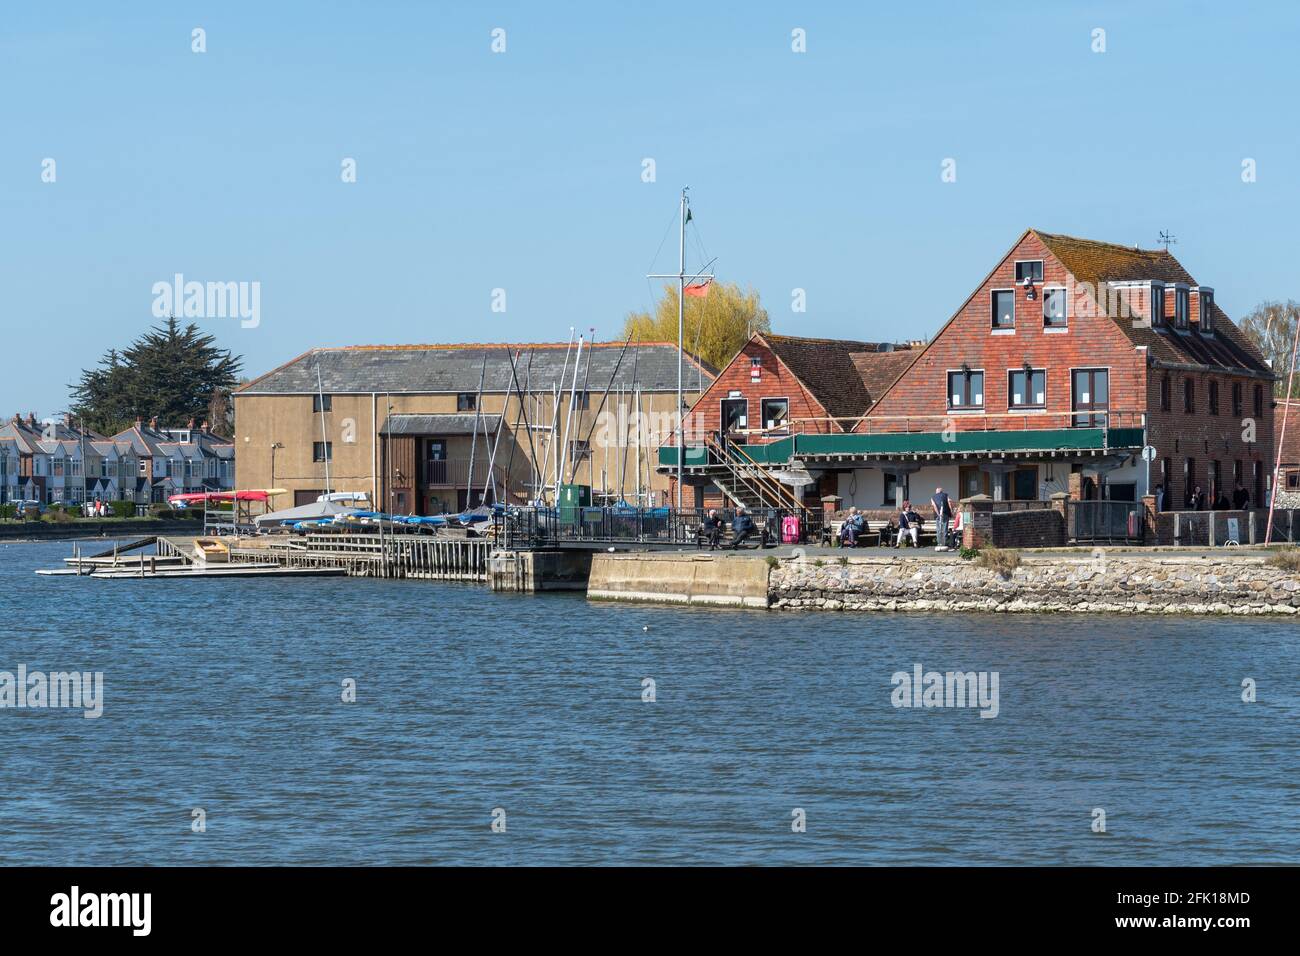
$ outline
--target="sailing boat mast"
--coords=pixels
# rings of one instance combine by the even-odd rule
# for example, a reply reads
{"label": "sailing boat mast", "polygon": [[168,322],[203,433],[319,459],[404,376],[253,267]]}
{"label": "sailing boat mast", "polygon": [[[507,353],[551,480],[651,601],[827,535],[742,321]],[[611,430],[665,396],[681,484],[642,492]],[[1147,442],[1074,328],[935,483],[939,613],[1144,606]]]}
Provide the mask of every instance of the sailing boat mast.
{"label": "sailing boat mast", "polygon": [[688,196],[689,186],[682,188],[679,209],[679,269],[677,274],[650,274],[647,279],[676,279],[678,283],[678,347],[676,409],[672,421],[675,428],[677,440],[676,471],[676,507],[680,511],[682,507],[683,470],[685,451],[683,403],[684,333],[684,297],[687,280],[704,279],[712,280],[714,275],[703,271],[689,277],[685,272],[685,241],[686,225],[691,219]]}

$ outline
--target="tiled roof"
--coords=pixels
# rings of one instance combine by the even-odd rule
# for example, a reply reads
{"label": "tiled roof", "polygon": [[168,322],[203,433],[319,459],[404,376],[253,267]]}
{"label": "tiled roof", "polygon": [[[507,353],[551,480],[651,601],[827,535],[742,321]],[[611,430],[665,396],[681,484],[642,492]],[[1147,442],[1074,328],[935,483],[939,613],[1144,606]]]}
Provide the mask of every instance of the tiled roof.
{"label": "tiled roof", "polygon": [[917,359],[921,353],[921,349],[899,348],[893,351],[881,352],[862,352],[853,354],[852,359],[862,379],[871,404],[875,403],[879,398]]}
{"label": "tiled roof", "polygon": [[380,429],[381,434],[402,435],[473,435],[476,426],[480,432],[494,433],[498,426],[500,415],[476,415],[472,413],[452,414],[392,414],[387,417]]}
{"label": "tiled roof", "polygon": [[[1274,428],[1275,438],[1282,438],[1280,461],[1283,466],[1300,466],[1300,399],[1292,399],[1289,401],[1280,399],[1274,412]],[[1282,426],[1284,413],[1286,417],[1286,434],[1282,437]]]}
{"label": "tiled roof", "polygon": [[[516,356],[520,389],[528,377],[530,390],[550,390],[554,385],[567,388],[572,385],[574,349],[563,343],[366,346],[315,349],[242,386],[235,394],[316,394],[318,368],[321,390],[328,394],[357,393],[450,393],[477,392],[485,354],[484,392],[503,393],[512,385],[510,354]],[[644,343],[628,345],[612,387],[631,388],[635,359],[637,383],[646,391],[675,391],[677,380],[677,349],[674,343]],[[578,377],[579,388],[585,380],[590,391],[604,391],[624,349],[622,341],[584,345]],[[717,374],[715,369],[687,353],[684,365],[684,387],[693,390],[702,376],[706,388]],[[526,374],[531,356],[531,372]]]}
{"label": "tiled roof", "polygon": [[848,340],[796,337],[763,332],[757,335],[790,370],[832,418],[849,418],[862,414],[870,403],[868,388],[853,356],[880,351],[880,344]]}
{"label": "tiled roof", "polygon": [[[1198,283],[1168,250],[1149,250],[1033,230],[1034,234],[1080,283],[1089,283],[1095,288],[1108,281],[1158,280],[1167,283],[1183,283],[1194,288]],[[1112,319],[1135,345],[1145,346],[1156,361],[1174,365],[1196,365],[1266,374],[1272,373],[1256,348],[1214,302],[1215,332],[1211,335],[1202,335],[1197,331],[1182,333],[1167,327],[1162,331],[1135,325],[1131,319],[1116,317]]]}

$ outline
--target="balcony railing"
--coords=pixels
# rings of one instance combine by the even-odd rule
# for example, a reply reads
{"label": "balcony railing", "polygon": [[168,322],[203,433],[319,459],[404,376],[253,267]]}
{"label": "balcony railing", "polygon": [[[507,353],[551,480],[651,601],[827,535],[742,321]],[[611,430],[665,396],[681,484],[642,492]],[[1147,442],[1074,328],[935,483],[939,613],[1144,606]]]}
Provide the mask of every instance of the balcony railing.
{"label": "balcony railing", "polygon": [[[464,487],[470,479],[470,458],[451,458],[437,460],[427,459],[421,463],[420,474],[420,483],[427,487]],[[489,464],[487,459],[474,458],[473,463],[473,480],[475,485],[479,487],[488,480]],[[506,470],[498,463],[492,469],[496,481],[499,485],[506,480]]]}
{"label": "balcony railing", "polygon": [[957,409],[941,415],[825,417],[791,419],[772,429],[741,429],[730,432],[729,437],[758,442],[776,440],[796,434],[835,434],[841,430],[861,434],[883,434],[940,432],[950,429],[958,431],[996,431],[1074,428],[1144,428],[1147,414],[1143,411],[1109,410],[1084,410],[1068,412],[1051,412],[1029,409],[1002,413]]}

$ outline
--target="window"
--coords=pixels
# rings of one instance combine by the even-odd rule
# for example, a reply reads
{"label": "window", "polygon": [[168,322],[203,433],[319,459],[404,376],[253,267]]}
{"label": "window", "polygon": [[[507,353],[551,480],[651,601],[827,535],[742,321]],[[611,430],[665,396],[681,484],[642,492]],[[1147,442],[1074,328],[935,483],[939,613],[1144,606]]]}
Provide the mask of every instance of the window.
{"label": "window", "polygon": [[1189,458],[1185,460],[1184,471],[1185,504],[1189,506],[1193,504],[1192,497],[1197,487],[1196,480],[1196,464],[1195,459]]}
{"label": "window", "polygon": [[1072,371],[1072,424],[1077,427],[1105,427],[1108,419],[1109,399],[1108,371],[1104,369],[1077,369]]}
{"label": "window", "polygon": [[1025,261],[1016,261],[1015,266],[1016,285],[1022,285],[1027,277],[1033,284],[1041,284],[1043,280],[1043,260],[1029,260]]}
{"label": "window", "polygon": [[1213,295],[1212,291],[1204,290],[1200,292],[1200,328],[1203,333],[1212,333],[1214,329],[1213,306]]}
{"label": "window", "polygon": [[463,412],[466,411],[475,411],[477,407],[477,395],[474,393],[457,393],[457,411]]}
{"label": "window", "polygon": [[789,400],[785,398],[777,398],[773,399],[762,399],[761,404],[761,414],[764,429],[784,429],[788,428],[789,408]]}
{"label": "window", "polygon": [[1185,288],[1176,288],[1175,293],[1175,327],[1180,330],[1185,331],[1189,329],[1189,291]]}
{"label": "window", "polygon": [[886,471],[883,476],[883,497],[882,504],[886,506],[895,506],[898,504],[897,499],[897,474]]}
{"label": "window", "polygon": [[313,462],[319,463],[332,461],[332,442],[313,442]]}
{"label": "window", "polygon": [[1193,379],[1189,378],[1184,378],[1184,410],[1185,414],[1193,414],[1195,409],[1195,385]]}
{"label": "window", "polygon": [[982,370],[961,369],[963,370],[948,372],[948,408],[953,409],[981,409],[984,404],[984,374]]}
{"label": "window", "polygon": [[1044,328],[1064,328],[1068,325],[1067,312],[1067,290],[1063,288],[1052,288],[1045,291],[1043,301],[1043,312]]}
{"label": "window", "polygon": [[1165,326],[1165,291],[1163,285],[1153,285],[1151,289],[1151,318],[1152,326],[1156,328]]}
{"label": "window", "polygon": [[1016,369],[1009,372],[1008,406],[1012,408],[1045,408],[1045,369]]}
{"label": "window", "polygon": [[1239,382],[1234,382],[1232,386],[1232,414],[1236,417],[1241,417],[1243,412],[1243,403],[1242,384]]}
{"label": "window", "polygon": [[1160,388],[1160,407],[1162,411],[1167,412],[1171,411],[1171,377],[1166,373],[1161,379]]}
{"label": "window", "polygon": [[332,410],[332,395],[323,395],[318,393],[312,397],[313,413],[328,412]]}
{"label": "window", "polygon": [[1264,409],[1263,390],[1261,385],[1257,384],[1254,387],[1254,408],[1256,417],[1262,417]]}
{"label": "window", "polygon": [[571,459],[575,464],[580,463],[588,459],[591,453],[591,449],[589,441],[585,440],[571,440],[570,447]]}
{"label": "window", "polygon": [[1219,386],[1217,380],[1211,380],[1208,385],[1208,406],[1209,414],[1217,416],[1219,413]]}
{"label": "window", "polygon": [[1013,290],[995,290],[991,293],[992,313],[991,328],[996,329],[1014,329],[1015,320],[1014,313],[1015,294]]}

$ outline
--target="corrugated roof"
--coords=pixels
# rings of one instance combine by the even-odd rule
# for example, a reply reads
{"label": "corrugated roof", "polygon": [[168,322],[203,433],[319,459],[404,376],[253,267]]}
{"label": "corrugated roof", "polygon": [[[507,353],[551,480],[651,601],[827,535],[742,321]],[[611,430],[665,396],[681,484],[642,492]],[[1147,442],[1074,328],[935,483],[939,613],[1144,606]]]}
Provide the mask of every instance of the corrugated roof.
{"label": "corrugated roof", "polygon": [[[572,386],[575,347],[565,366],[567,343],[495,344],[372,346],[315,349],[242,386],[235,394],[314,394],[318,391],[317,372],[319,367],[321,390],[328,394],[353,393],[444,393],[477,392],[485,354],[487,359],[483,390],[502,394],[512,383],[510,355],[515,354],[520,388],[528,377],[530,391]],[[646,391],[673,391],[677,383],[677,351],[675,343],[644,343],[628,346],[613,387],[631,388],[635,352],[636,382]],[[585,380],[590,391],[603,391],[619,359],[622,341],[584,346],[578,376],[579,389]],[[717,374],[715,369],[687,353],[684,370],[684,387],[693,390],[701,375],[706,388]],[[527,372],[531,351],[531,373]]]}
{"label": "corrugated roof", "polygon": [[485,414],[477,417],[472,413],[450,414],[392,414],[387,417],[380,429],[381,434],[402,435],[429,435],[433,436],[454,435],[473,435],[477,423],[479,432],[494,433],[502,416]]}

